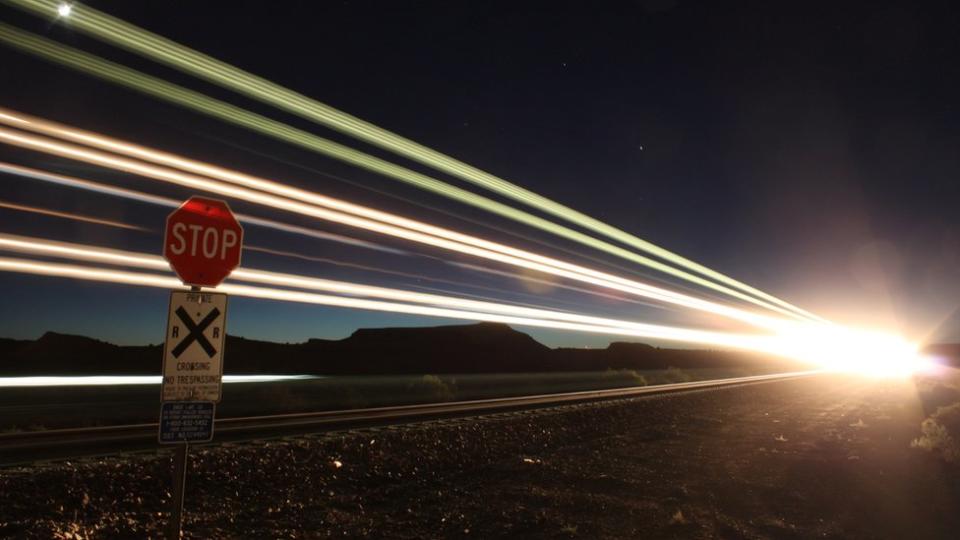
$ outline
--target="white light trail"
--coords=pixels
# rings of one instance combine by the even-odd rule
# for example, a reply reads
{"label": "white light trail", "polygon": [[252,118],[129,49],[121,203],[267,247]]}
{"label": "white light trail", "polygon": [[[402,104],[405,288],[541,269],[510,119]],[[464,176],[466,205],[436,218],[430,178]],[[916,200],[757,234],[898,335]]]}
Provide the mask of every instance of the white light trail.
{"label": "white light trail", "polygon": [[[93,37],[278,108],[459,178],[568,221],[668,261],[771,302],[767,307],[780,311],[786,308],[810,320],[823,320],[773,296],[552,200],[439,152],[260,77],[97,10],[89,9],[83,12],[77,22],[77,28]],[[58,0],[7,0],[10,4],[44,17]],[[411,178],[398,178],[452,197],[453,186],[431,179],[432,188]],[[584,235],[585,243],[600,246],[617,247]],[[727,289],[727,293],[755,302],[760,302],[755,298]],[[550,228],[567,230],[568,237],[577,236],[573,230],[551,223]],[[671,267],[673,275],[684,275],[687,280],[695,277]],[[633,260],[645,260],[648,266],[657,266],[656,261],[642,256]],[[172,87],[165,92],[157,92],[153,95],[169,97]],[[139,87],[161,86],[160,80],[151,85],[140,83]],[[277,128],[291,130],[289,126],[277,123]],[[453,197],[467,201],[477,196]],[[36,51],[43,47],[35,45],[29,49]],[[68,56],[62,52],[53,58]],[[529,219],[536,216],[524,213]]]}
{"label": "white light trail", "polygon": [[[7,25],[0,24],[0,40],[18,49],[136,90],[166,101],[170,101],[187,108],[255,131],[437,193],[534,227],[595,248],[699,285],[801,320],[820,318],[755,289],[754,296],[623,248],[502,203],[445,183],[422,174],[301,130],[187,89],[37,36],[22,32]],[[685,260],[661,249],[660,255],[683,265]],[[773,303],[758,299],[756,295],[771,297]],[[714,278],[730,279],[713,272]],[[95,11],[86,10],[84,14],[94,16]],[[747,287],[736,281],[738,288]]]}
{"label": "white light trail", "polygon": [[[631,323],[632,328],[618,328],[555,320],[428,306],[406,304],[359,298],[344,297],[290,290],[242,285],[227,283],[217,287],[216,291],[243,297],[416,315],[462,320],[502,323],[512,325],[575,331],[596,334],[658,339],[668,341],[703,344],[749,350],[768,351],[763,336],[744,335],[635,323]],[[166,289],[183,289],[182,285],[176,278],[153,274],[23,259],[0,257],[0,271],[101,282],[113,284],[135,285]]]}
{"label": "white light trail", "polygon": [[[252,269],[237,268],[228,279],[248,282],[355,296],[420,304],[453,309],[492,313],[610,327],[656,333],[673,331],[670,327],[535,308],[395,289]],[[169,265],[162,257],[141,253],[104,248],[0,233],[0,249],[42,256],[49,256],[154,270],[168,271]],[[683,329],[686,333],[695,331]]]}
{"label": "white light trail", "polygon": [[[775,335],[749,335],[708,331],[638,323],[478,301],[334,282],[330,289],[413,301],[426,300],[454,308],[400,303],[229,283],[219,286],[216,290],[235,296],[472,321],[497,322],[512,325],[574,331],[594,334],[624,336],[717,346],[771,354],[822,365],[825,369],[885,376],[907,376],[923,366],[925,361],[917,354],[915,346],[895,335],[817,323],[800,323]],[[22,259],[0,257],[0,271],[170,289],[182,288],[177,278],[152,274]],[[301,277],[300,285],[326,290],[329,281]],[[283,274],[253,272],[247,278],[288,279]],[[472,308],[489,307],[496,313],[455,309],[456,305]],[[539,313],[555,319],[538,318]]]}
{"label": "white light trail", "polygon": [[[0,173],[6,173],[54,184],[171,208],[178,208],[182,201],[83,179],[20,166],[0,161]],[[397,255],[409,255],[404,251],[348,237],[251,216],[246,214],[236,214],[238,220],[245,225],[255,225],[300,235],[352,245]],[[639,300],[626,296],[618,296],[584,288],[538,278],[531,275],[496,270],[454,261],[443,261],[449,264],[470,270],[492,274],[530,282],[547,284],[551,286],[584,293],[613,300],[664,309],[669,307]],[[257,246],[245,245],[244,249],[338,265],[358,268],[369,271],[427,279],[483,289],[489,289],[478,285],[462,283],[431,277],[408,274],[326,258],[309,256]]]}
{"label": "white light trail", "polygon": [[[25,167],[0,161],[0,172],[60,185],[127,199],[170,208],[178,208],[183,201],[170,198],[158,196],[134,190],[112,186],[92,181]],[[331,241],[397,255],[408,255],[404,251],[371,242],[336,234],[252,216],[247,214],[237,213],[236,218],[245,225],[253,225],[327,241]]]}
{"label": "white light trail", "polygon": [[[109,386],[113,387],[120,386],[161,385],[162,376],[147,375],[135,376],[101,375],[103,376],[35,376],[13,377],[0,377],[0,388],[64,387]],[[308,375],[226,375],[222,377],[224,384],[249,383],[277,382],[318,379],[323,377]]]}
{"label": "white light trail", "polygon": [[[180,206],[181,201],[82,179],[0,162],[0,171],[23,177],[147,203],[173,208]],[[583,293],[612,300],[669,310],[669,305],[659,305],[626,296],[620,296],[540,278],[527,274],[497,270],[448,260],[443,262],[473,271],[486,273]],[[400,272],[327,258],[311,256],[246,244],[243,250],[263,252],[274,255],[361,269],[367,271],[433,281],[486,290],[494,290],[501,293],[505,291],[484,286],[423,275]],[[343,236],[286,224],[242,214],[235,214],[244,225],[252,224],[291,233],[358,246],[398,255],[408,255],[407,252]],[[132,225],[107,222],[84,216],[63,214],[63,217],[107,225],[146,230]],[[31,207],[31,211],[50,213],[46,210]],[[526,297],[530,294],[512,292]]]}
{"label": "white light trail", "polygon": [[4,201],[0,201],[0,208],[4,208],[18,211],[27,212],[89,223],[144,232],[150,231],[143,227],[117,221],[91,217],[78,214],[31,206],[12,203]]}
{"label": "white light trail", "polygon": [[[0,127],[0,140],[18,146],[128,172],[151,178],[304,215],[335,222],[407,240],[559,276],[733,319],[767,329],[776,329],[782,327],[789,322],[693,297],[481,239],[340,201],[334,210],[230,184],[73,145]],[[275,183],[257,179],[252,185],[271,189]],[[339,211],[362,207],[365,215],[348,214]],[[365,217],[376,215],[387,221],[381,222]],[[315,195],[316,204],[329,198]],[[397,225],[399,222],[418,229],[406,229]]]}

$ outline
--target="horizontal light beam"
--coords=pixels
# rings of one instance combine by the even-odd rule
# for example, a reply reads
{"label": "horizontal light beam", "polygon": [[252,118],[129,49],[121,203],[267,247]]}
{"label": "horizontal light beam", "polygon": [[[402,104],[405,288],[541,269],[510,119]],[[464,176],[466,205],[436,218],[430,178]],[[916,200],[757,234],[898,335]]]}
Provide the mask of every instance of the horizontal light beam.
{"label": "horizontal light beam", "polygon": [[[611,327],[652,333],[671,332],[678,330],[671,327],[536,308],[396,289],[239,267],[229,277],[230,282],[241,281],[291,288],[426,305],[475,312],[497,313],[506,315]],[[74,260],[109,264],[154,270],[167,271],[170,265],[160,256],[51,240],[0,233],[0,250]],[[683,332],[701,332],[683,328]]]}
{"label": "horizontal light beam", "polygon": [[[95,376],[42,376],[0,377],[0,388],[64,387],[119,386],[159,385],[162,381],[162,376],[156,375],[125,376],[121,375],[99,375]],[[318,379],[323,377],[308,375],[225,375],[221,378],[225,384],[246,383],[279,382]]]}
{"label": "horizontal light beam", "polygon": [[[512,325],[573,331],[596,334],[625,336],[728,347],[749,350],[770,352],[766,346],[764,337],[734,334],[652,325],[646,325],[645,330],[599,326],[587,324],[443,308],[328,295],[281,289],[240,285],[228,283],[221,285],[215,290],[236,296],[290,302],[462,320],[502,323]],[[183,289],[182,285],[176,278],[153,274],[5,257],[0,257],[0,271],[128,285],[132,285],[166,289]]]}

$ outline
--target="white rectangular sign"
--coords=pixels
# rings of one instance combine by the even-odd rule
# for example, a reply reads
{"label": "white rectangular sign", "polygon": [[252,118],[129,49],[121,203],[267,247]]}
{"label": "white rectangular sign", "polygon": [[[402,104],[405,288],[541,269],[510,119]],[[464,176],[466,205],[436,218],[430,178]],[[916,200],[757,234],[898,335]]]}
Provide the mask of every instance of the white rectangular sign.
{"label": "white rectangular sign", "polygon": [[162,401],[220,401],[222,392],[223,352],[226,332],[225,325],[227,306],[227,294],[217,293],[185,291],[173,291],[170,298],[167,330],[164,348],[163,368]]}
{"label": "white rectangular sign", "polygon": [[177,402],[163,402],[161,408],[158,437],[159,444],[170,444],[208,442],[213,439],[215,410],[215,404],[211,402],[192,402],[181,401]]}

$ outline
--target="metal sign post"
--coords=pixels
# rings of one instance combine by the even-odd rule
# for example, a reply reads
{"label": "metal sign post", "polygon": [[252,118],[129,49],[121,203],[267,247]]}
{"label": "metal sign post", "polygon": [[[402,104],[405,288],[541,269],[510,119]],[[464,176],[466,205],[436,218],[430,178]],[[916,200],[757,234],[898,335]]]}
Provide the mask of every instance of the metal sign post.
{"label": "metal sign post", "polygon": [[174,460],[172,512],[166,528],[167,539],[180,539],[190,442],[209,442],[213,438],[215,409],[222,396],[223,351],[226,335],[227,296],[221,293],[203,292],[200,286],[215,287],[239,265],[242,249],[243,230],[225,202],[201,197],[192,197],[167,217],[163,254],[182,281],[191,287],[190,291],[171,291],[162,367],[161,409],[158,436],[159,444],[177,444]]}
{"label": "metal sign post", "polygon": [[194,442],[207,442],[212,441],[215,404],[211,402],[163,402],[161,408],[160,426],[158,439],[161,444],[177,444],[174,458],[173,491],[171,517],[167,524],[166,537],[172,539],[178,539],[181,532],[187,469],[189,456],[189,443]]}
{"label": "metal sign post", "polygon": [[184,499],[189,450],[189,443],[184,443],[177,446],[175,453],[173,480],[174,484],[171,517],[167,524],[166,531],[166,537],[170,540],[178,540],[181,536]]}

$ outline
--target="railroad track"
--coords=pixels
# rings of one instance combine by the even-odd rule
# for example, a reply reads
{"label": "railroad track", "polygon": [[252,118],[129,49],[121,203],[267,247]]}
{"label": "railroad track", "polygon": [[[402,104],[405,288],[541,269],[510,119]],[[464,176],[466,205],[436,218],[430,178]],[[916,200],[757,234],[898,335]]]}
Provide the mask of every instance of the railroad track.
{"label": "railroad track", "polygon": [[[806,371],[648,386],[499,398],[467,401],[359,409],[217,419],[215,423],[215,440],[200,446],[224,443],[277,438],[320,432],[409,423],[445,418],[466,417],[502,412],[541,408],[578,403],[685,392],[768,382],[813,375],[818,371]],[[158,450],[156,422],[140,424],[51,430],[0,434],[0,466],[10,466],[41,461],[107,455],[116,453]]]}

